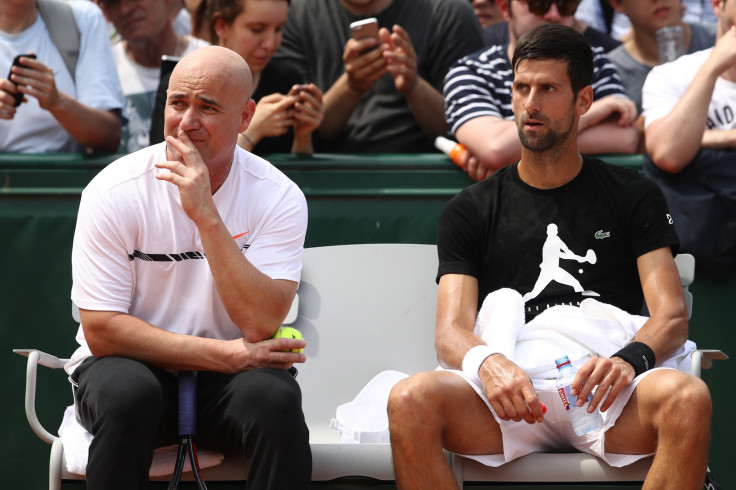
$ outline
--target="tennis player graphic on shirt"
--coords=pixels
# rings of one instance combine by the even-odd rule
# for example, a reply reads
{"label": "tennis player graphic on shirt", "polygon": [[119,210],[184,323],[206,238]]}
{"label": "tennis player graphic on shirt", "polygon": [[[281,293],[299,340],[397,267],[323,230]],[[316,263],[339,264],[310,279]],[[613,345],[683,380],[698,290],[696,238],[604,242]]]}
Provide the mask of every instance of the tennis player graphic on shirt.
{"label": "tennis player graphic on shirt", "polygon": [[542,249],[542,262],[540,265],[541,272],[532,291],[527,293],[522,297],[525,302],[538,296],[550,282],[555,281],[559,283],[573,287],[575,292],[578,292],[585,296],[599,296],[599,294],[592,291],[585,291],[583,287],[578,280],[573,277],[569,272],[560,267],[560,259],[576,260],[580,263],[587,262],[591,264],[595,264],[597,260],[595,252],[591,249],[588,250],[585,256],[579,256],[572,252],[562,240],[558,237],[558,228],[556,224],[550,223],[547,227],[547,238]]}

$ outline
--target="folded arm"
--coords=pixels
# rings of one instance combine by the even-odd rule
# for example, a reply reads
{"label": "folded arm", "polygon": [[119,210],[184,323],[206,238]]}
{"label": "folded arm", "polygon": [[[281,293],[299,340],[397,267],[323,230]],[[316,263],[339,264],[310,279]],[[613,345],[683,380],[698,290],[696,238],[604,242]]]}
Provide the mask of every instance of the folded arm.
{"label": "folded arm", "polygon": [[229,340],[218,340],[175,333],[159,328],[131,315],[112,311],[95,311],[80,309],[81,322],[88,345],[94,357],[119,356],[137,359],[165,369],[180,370],[207,370],[228,373],[235,373],[251,369],[269,367],[280,369],[288,369],[292,364],[306,361],[303,354],[283,351],[287,349],[299,349],[305,346],[304,340],[288,339],[270,339],[255,343],[251,343],[243,339]]}
{"label": "folded arm", "polygon": [[638,149],[639,134],[635,124],[637,117],[637,110],[634,102],[627,98],[612,96],[606,96],[593,102],[588,112],[580,118],[578,126],[578,147],[580,152],[584,154],[624,153],[633,153]]}
{"label": "folded arm", "polygon": [[456,132],[457,140],[464,145],[476,160],[476,162],[471,162],[465,167],[470,177],[477,181],[482,180],[501,168],[519,160],[521,156],[521,144],[515,122],[511,120],[506,120],[492,116],[481,116],[469,120],[461,125]]}
{"label": "folded arm", "polygon": [[656,166],[669,173],[678,173],[688,165],[702,146],[713,144],[714,134],[705,134],[708,110],[717,79],[723,72],[736,64],[736,26],[732,26],[729,31],[719,38],[711,54],[706,61],[699,69],[685,92],[667,115],[651,122],[646,130],[646,149]]}

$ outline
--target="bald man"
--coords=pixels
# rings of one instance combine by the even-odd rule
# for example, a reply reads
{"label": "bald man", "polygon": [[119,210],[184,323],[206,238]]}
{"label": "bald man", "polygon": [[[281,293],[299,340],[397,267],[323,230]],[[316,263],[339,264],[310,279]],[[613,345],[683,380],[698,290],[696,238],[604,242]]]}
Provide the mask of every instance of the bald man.
{"label": "bald man", "polygon": [[67,367],[75,390],[75,402],[79,421],[93,436],[87,469],[87,488],[130,489],[146,487],[154,448],[177,443],[177,370],[198,370],[198,439],[200,447],[226,453],[240,452],[246,454],[249,489],[308,489],[311,475],[311,453],[293,364],[305,362],[304,354],[283,350],[304,348],[303,340],[271,339],[288,312],[300,279],[301,259],[307,222],[306,200],[298,187],[268,162],[237,147],[237,136],[248,127],[254,112],[249,68],[240,56],[225,48],[206,46],[182,58],[171,76],[165,112],[165,141],[126,156],[110,164],[91,181],[82,196],[72,252],[73,274],[72,300],[80,307],[81,323],[77,337],[80,346]]}

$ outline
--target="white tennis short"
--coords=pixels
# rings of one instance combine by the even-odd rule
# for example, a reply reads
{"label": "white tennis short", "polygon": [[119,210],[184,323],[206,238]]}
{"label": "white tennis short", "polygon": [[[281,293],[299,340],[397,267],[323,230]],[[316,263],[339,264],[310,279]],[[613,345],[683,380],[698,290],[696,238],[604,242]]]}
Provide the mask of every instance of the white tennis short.
{"label": "white tennis short", "polygon": [[578,451],[587,453],[600,458],[611,466],[618,467],[629,465],[640,459],[650,456],[655,453],[632,455],[605,453],[605,432],[615,424],[637,385],[644,377],[657,370],[670,368],[658,368],[648,371],[635,378],[632,384],[622,390],[607,411],[602,413],[604,424],[604,428],[578,437],[574,432],[570,420],[561,402],[555,386],[555,380],[533,380],[533,384],[540,401],[547,406],[544,423],[529,424],[523,421],[518,422],[501,420],[494,411],[481,388],[469,379],[462,371],[447,370],[458,375],[471,385],[492,412],[501,429],[504,443],[504,453],[492,455],[462,455],[486,465],[495,467],[531,453],[540,452],[551,452]]}

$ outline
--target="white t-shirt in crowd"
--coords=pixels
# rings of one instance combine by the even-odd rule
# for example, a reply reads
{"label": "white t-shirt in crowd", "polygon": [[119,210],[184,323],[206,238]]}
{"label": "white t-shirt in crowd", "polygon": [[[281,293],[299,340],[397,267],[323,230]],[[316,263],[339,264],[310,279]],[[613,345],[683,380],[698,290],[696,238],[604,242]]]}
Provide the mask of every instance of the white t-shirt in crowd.
{"label": "white t-shirt in crowd", "polygon": [[[698,71],[712,53],[712,48],[687,55],[683,55],[675,61],[654,67],[647,77],[642,90],[642,105],[646,128],[654,121],[667,115],[682,97]],[[724,130],[736,127],[736,83],[732,82],[719,77],[716,82],[712,97],[708,109],[706,129],[717,129]]]}
{"label": "white t-shirt in crowd", "polygon": [[[0,30],[0,78],[8,75],[14,56],[32,51],[37,55],[37,59],[52,68],[57,90],[93,108],[104,110],[123,110],[124,98],[112,58],[105,21],[102,13],[94,3],[86,1],[69,1],[80,33],[80,53],[76,68],[75,80],[70,74],[59,52],[50,37],[43,18],[39,15],[33,25],[18,34],[9,34]],[[74,140],[49,112],[41,108],[36,97],[27,96],[27,101],[19,106],[14,118],[10,120],[0,120],[0,152],[44,153],[49,152],[81,152],[85,148]]]}

